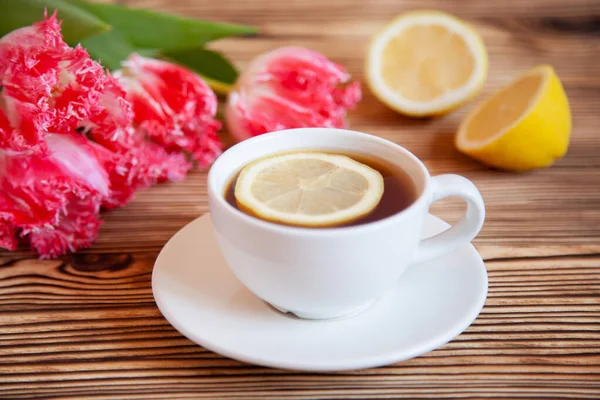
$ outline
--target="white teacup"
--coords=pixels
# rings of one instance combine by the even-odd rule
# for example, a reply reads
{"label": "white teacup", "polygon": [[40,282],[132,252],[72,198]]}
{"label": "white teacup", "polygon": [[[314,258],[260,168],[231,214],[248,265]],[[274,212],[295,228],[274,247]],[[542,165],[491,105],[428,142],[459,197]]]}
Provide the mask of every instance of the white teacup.
{"label": "white teacup", "polygon": [[[224,257],[234,274],[253,293],[279,310],[309,319],[328,319],[350,315],[367,308],[393,286],[408,266],[441,256],[472,240],[482,228],[485,215],[484,202],[477,188],[466,178],[456,175],[443,175],[431,177],[423,163],[407,150],[385,139],[359,132],[325,128],[302,128],[265,134],[235,145],[219,157],[209,172],[208,187],[210,211],[217,239]],[[228,203],[224,197],[227,184],[249,162],[272,154],[308,149],[370,155],[401,167],[412,179],[417,189],[417,198],[412,205],[397,214],[379,221],[348,227],[322,229],[293,227],[267,222],[245,214]],[[468,203],[467,211],[460,221],[444,232],[424,240],[420,240],[424,224],[431,203],[445,197],[460,197]]]}

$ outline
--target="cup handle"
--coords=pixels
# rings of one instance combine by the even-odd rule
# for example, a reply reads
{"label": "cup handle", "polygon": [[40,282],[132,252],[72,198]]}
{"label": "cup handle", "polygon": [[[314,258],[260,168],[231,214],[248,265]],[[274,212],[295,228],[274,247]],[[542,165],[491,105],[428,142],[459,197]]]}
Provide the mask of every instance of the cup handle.
{"label": "cup handle", "polygon": [[461,245],[470,242],[478,234],[482,227],[485,217],[485,208],[483,199],[480,193],[474,184],[470,181],[462,176],[451,174],[441,175],[431,178],[432,198],[431,203],[449,197],[458,197],[464,199],[467,203],[467,210],[465,214],[457,223],[446,230],[436,235],[421,241],[416,255],[411,263],[421,263],[444,255],[454,250]]}

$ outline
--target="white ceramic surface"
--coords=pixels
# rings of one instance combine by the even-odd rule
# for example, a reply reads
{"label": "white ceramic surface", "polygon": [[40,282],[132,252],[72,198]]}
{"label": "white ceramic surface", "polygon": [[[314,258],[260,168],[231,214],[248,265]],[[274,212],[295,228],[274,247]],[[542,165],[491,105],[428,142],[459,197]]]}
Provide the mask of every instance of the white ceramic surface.
{"label": "white ceramic surface", "polygon": [[[423,262],[443,255],[471,241],[480,230],[485,216],[484,203],[476,187],[468,180],[457,175],[442,175],[432,178],[422,162],[407,150],[390,141],[368,134],[345,130],[321,128],[302,128],[270,133],[244,141],[227,150],[211,167],[208,178],[209,204],[218,243],[229,266],[240,281],[256,295],[279,309],[289,311],[303,318],[324,319],[353,314],[374,302],[394,284],[410,263]],[[401,212],[379,221],[355,226],[331,229],[316,229],[292,227],[270,223],[244,214],[225,201],[223,194],[229,181],[249,162],[270,154],[307,149],[315,149],[359,153],[374,156],[399,166],[410,175],[417,189],[418,197],[410,206]],[[467,213],[454,226],[433,238],[420,242],[423,227],[431,202],[450,196],[460,197],[468,203]]]}
{"label": "white ceramic surface", "polygon": [[[206,348],[231,358],[263,366],[310,371],[339,371],[381,366],[405,360],[423,354],[448,342],[467,328],[480,312],[486,298],[488,285],[486,269],[481,258],[472,245],[464,244],[452,253],[432,261],[410,267],[398,282],[369,309],[351,318],[326,321],[310,321],[286,316],[276,311],[252,294],[236,278],[228,267],[217,246],[208,213],[186,226],[167,243],[156,260],[152,280],[152,288],[157,305],[164,316],[180,333]],[[430,236],[449,227],[446,223],[433,216],[427,216],[424,236]]]}

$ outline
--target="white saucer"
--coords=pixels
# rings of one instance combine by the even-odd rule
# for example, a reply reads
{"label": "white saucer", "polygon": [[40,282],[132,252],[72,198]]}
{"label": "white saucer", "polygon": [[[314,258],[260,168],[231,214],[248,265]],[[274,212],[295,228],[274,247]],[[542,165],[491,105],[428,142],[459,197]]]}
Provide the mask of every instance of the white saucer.
{"label": "white saucer", "polygon": [[[210,216],[206,214],[184,227],[164,247],[156,260],[152,280],[154,298],[163,315],[184,336],[208,349],[234,359],[264,366],[298,370],[325,371],[351,370],[385,365],[405,360],[425,353],[447,343],[469,326],[479,313],[485,301],[488,285],[486,269],[480,256],[472,245],[466,245],[450,255],[431,262],[412,266],[403,274],[395,290],[382,297],[374,306],[359,315],[346,319],[327,321],[309,321],[283,315],[256,297],[241,284],[230,271],[220,253],[213,232]],[[430,236],[446,228],[448,224],[433,216],[429,216],[426,225],[426,236]]]}

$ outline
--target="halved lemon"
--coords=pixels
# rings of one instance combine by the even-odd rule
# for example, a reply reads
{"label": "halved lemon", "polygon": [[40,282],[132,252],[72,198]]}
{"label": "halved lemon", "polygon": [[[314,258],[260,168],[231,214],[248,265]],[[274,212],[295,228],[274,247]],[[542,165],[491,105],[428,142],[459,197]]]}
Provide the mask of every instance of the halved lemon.
{"label": "halved lemon", "polygon": [[382,175],[375,169],[342,155],[317,152],[298,152],[272,156],[255,161],[244,168],[239,175],[235,188],[235,196],[238,206],[246,212],[266,220],[290,225],[320,227],[340,225],[351,222],[370,213],[378,204],[383,194],[384,186]]}
{"label": "halved lemon", "polygon": [[571,129],[571,114],[567,97],[560,81],[551,66],[542,65],[527,72],[503,89],[486,100],[469,114],[460,125],[456,138],[457,149],[490,166],[515,171],[521,171],[548,166],[565,154],[568,148]]}
{"label": "halved lemon", "polygon": [[460,106],[480,92],[486,78],[488,69],[488,57],[484,44],[478,33],[462,20],[444,12],[423,10],[408,12],[397,17],[374,36],[368,50],[366,65],[367,82],[372,92],[383,102],[396,111],[411,116],[426,116],[442,114]]}

